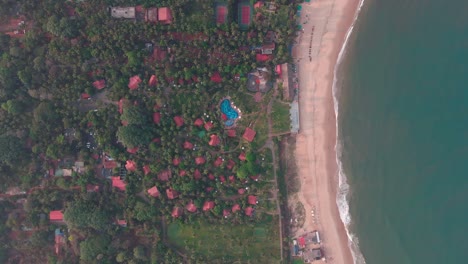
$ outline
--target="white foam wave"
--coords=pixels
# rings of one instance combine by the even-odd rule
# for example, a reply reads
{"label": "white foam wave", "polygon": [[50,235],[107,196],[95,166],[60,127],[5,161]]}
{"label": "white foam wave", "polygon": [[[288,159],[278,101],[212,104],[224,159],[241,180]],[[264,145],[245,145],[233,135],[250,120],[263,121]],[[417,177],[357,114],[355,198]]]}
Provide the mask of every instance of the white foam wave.
{"label": "white foam wave", "polygon": [[347,178],[344,172],[341,160],[342,152],[342,145],[340,138],[338,126],[339,104],[338,99],[339,95],[339,91],[337,87],[337,72],[340,65],[350,37],[353,30],[359,14],[364,3],[364,0],[360,0],[359,4],[352,23],[346,34],[344,42],[338,56],[334,71],[334,77],[332,91],[333,93],[334,107],[336,119],[336,143],[335,147],[336,153],[336,159],[338,167],[339,184],[337,194],[336,201],[342,222],[344,223],[348,238],[348,242],[353,258],[355,264],[365,264],[366,262],[364,257],[359,247],[359,241],[356,235],[351,233],[349,229],[351,222],[351,217],[349,211],[349,204],[348,197],[350,188],[347,182]]}

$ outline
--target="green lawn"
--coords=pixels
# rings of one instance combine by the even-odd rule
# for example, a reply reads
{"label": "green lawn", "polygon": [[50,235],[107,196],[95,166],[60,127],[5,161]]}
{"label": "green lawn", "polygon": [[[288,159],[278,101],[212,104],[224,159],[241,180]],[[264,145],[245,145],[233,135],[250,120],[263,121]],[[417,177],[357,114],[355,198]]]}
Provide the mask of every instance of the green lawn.
{"label": "green lawn", "polygon": [[289,132],[290,130],[290,111],[289,113],[290,108],[289,104],[285,104],[277,101],[275,100],[273,103],[271,115],[272,121],[272,127],[273,133],[280,133]]}
{"label": "green lawn", "polygon": [[258,118],[255,124],[253,129],[256,131],[256,135],[252,143],[252,148],[256,150],[257,149],[262,147],[265,143],[268,138],[268,122],[267,115],[263,113],[261,113]]}
{"label": "green lawn", "polygon": [[168,226],[168,238],[171,243],[183,250],[185,249],[188,253],[195,252],[213,261],[220,261],[227,263],[238,261],[245,263],[248,261],[256,261],[254,263],[266,263],[270,264],[279,263],[280,251],[278,228],[278,222],[276,218],[267,223],[257,224],[254,225],[250,224],[232,225],[226,224],[210,224],[202,220],[194,224],[189,224],[173,223]]}

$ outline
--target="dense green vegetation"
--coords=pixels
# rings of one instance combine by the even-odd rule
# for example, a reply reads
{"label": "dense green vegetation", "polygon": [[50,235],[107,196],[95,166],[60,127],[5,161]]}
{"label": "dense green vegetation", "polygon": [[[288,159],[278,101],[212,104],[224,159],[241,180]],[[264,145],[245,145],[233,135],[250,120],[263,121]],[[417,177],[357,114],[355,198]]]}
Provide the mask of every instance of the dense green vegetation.
{"label": "dense green vegetation", "polygon": [[[237,21],[237,1],[225,0],[229,13],[227,23],[220,25],[215,24],[215,0],[168,0],[164,1],[136,0],[102,0],[86,1],[28,0],[22,1],[0,0],[0,191],[2,195],[0,225],[0,263],[9,258],[26,263],[180,263],[184,254],[194,263],[206,263],[206,259],[255,259],[259,260],[278,259],[279,247],[276,216],[270,201],[270,190],[273,186],[271,153],[257,150],[264,146],[268,136],[266,105],[271,97],[271,90],[262,102],[256,103],[246,88],[247,74],[259,66],[273,70],[274,66],[291,60],[288,48],[295,34],[294,16],[295,4],[285,0],[274,1],[278,8],[274,13],[261,8],[255,11],[257,15],[249,29],[240,31]],[[142,9],[150,7],[169,7],[173,17],[171,24],[145,22],[141,14],[135,19],[117,19],[110,16],[109,7],[142,5]],[[228,96],[242,112],[242,118],[233,129],[236,136],[229,136],[219,110],[220,100]],[[200,247],[200,243],[186,237],[193,225],[200,225],[203,241],[211,241],[209,234],[217,234],[221,230],[227,232],[224,242],[209,248]],[[256,62],[256,48],[264,44],[268,32],[273,32],[276,47],[270,61]],[[187,240],[190,252],[176,242],[165,244],[163,228],[169,224],[169,239],[179,236]],[[246,126],[258,131],[252,144],[241,138]],[[49,213],[54,210],[64,212],[64,222],[49,223]],[[59,254],[54,251],[54,231],[64,232],[64,242],[59,245]],[[111,186],[110,176],[117,176],[126,186],[122,192]],[[129,89],[129,79],[137,75],[141,80],[136,89]],[[226,218],[222,215],[235,205],[242,209]],[[160,197],[149,197],[147,190],[156,186]],[[258,197],[259,205],[248,204],[248,194]],[[192,202],[197,208],[196,213],[188,213],[185,206]],[[170,199],[165,193],[170,189],[179,193],[178,198]],[[217,250],[224,245],[233,247],[232,255],[225,255],[225,250]],[[244,211],[249,206],[256,207],[254,216],[245,215]],[[214,209],[202,210],[203,204],[210,201],[215,203]],[[234,242],[241,238],[251,244],[251,249]],[[173,209],[184,208],[182,215],[174,219]],[[279,122],[285,117],[281,109],[274,119]],[[219,143],[210,145],[213,134],[218,137]],[[174,117],[182,118],[184,123],[178,127]],[[203,126],[193,125],[197,119],[203,119]],[[214,74],[219,74],[221,81],[213,81]],[[152,75],[156,77],[155,83],[148,83]],[[245,154],[246,161],[239,160],[240,154]],[[130,162],[135,168],[124,169]],[[188,141],[193,147],[183,147]],[[202,157],[204,164],[195,160]]]}

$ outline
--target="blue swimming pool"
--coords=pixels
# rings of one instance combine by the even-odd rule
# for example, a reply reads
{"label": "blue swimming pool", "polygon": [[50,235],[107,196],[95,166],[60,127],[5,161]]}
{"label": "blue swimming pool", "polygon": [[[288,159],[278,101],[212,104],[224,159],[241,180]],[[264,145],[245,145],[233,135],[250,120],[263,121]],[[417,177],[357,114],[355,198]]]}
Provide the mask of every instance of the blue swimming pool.
{"label": "blue swimming pool", "polygon": [[238,111],[233,108],[232,108],[230,100],[226,99],[224,99],[221,103],[221,112],[225,114],[227,116],[228,120],[232,120],[237,119],[239,115]]}

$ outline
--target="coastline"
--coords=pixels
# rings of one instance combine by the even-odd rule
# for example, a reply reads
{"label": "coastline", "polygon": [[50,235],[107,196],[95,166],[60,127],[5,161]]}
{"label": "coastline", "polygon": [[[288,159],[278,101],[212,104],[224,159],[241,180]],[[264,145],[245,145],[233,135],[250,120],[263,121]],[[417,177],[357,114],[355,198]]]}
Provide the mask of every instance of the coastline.
{"label": "coastline", "polygon": [[328,263],[354,263],[346,228],[340,216],[337,203],[337,194],[340,183],[336,149],[337,145],[337,128],[333,88],[335,76],[335,67],[350,29],[353,23],[360,0],[319,0],[310,3],[303,3],[301,13],[301,23],[303,30],[293,50],[293,55],[298,66],[298,71],[300,90],[299,95],[300,117],[300,131],[297,137],[296,148],[296,159],[301,188],[299,195],[299,199],[304,206],[306,215],[303,227],[297,231],[296,235],[318,229],[323,239],[322,248]]}

